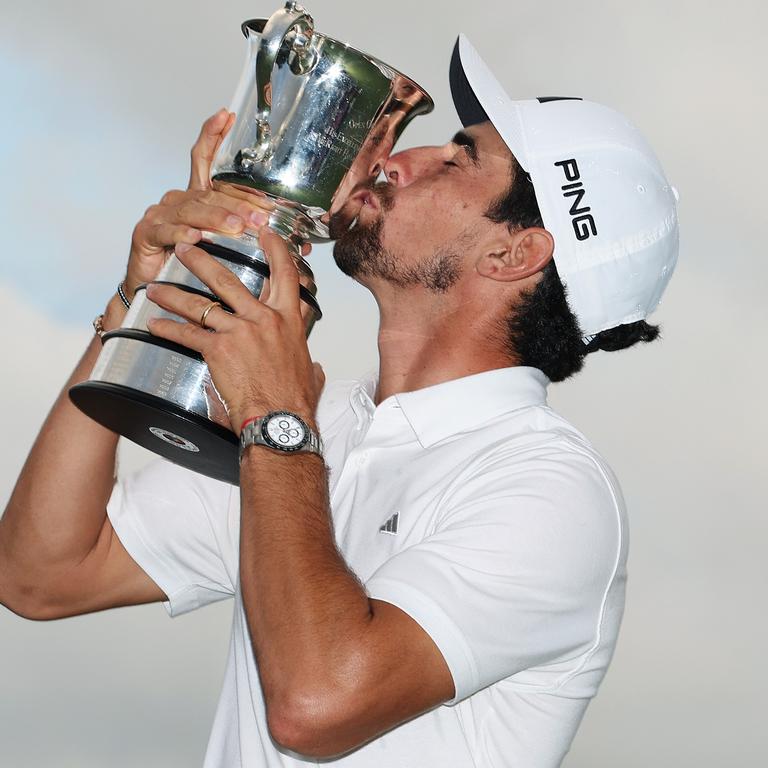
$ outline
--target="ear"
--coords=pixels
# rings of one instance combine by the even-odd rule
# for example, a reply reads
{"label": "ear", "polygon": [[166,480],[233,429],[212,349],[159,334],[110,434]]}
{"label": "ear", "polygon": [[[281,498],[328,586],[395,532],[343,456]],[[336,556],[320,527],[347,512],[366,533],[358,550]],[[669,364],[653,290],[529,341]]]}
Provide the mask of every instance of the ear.
{"label": "ear", "polygon": [[523,279],[542,270],[552,257],[554,249],[554,241],[552,236],[545,228],[533,227],[503,235],[489,243],[484,252],[476,261],[476,271],[483,276],[498,281],[509,282]]}

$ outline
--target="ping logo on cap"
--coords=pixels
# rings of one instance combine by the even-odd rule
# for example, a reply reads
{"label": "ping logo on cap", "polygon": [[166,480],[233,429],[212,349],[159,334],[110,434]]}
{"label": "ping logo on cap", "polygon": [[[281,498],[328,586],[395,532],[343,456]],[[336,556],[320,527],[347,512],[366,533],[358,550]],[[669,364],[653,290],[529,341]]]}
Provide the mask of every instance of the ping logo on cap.
{"label": "ping logo on cap", "polygon": [[596,223],[591,213],[591,206],[580,207],[586,192],[583,183],[580,179],[580,174],[576,160],[573,158],[556,162],[553,165],[561,167],[565,176],[566,182],[561,188],[564,198],[575,197],[569,208],[569,213],[572,218],[572,225],[577,239],[581,241],[597,235]]}

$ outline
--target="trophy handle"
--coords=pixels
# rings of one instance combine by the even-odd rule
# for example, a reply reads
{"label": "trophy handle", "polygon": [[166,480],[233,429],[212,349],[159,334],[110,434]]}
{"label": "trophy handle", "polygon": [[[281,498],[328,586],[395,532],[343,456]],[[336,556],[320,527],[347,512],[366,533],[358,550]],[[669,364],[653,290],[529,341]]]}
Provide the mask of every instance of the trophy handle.
{"label": "trophy handle", "polygon": [[[241,169],[248,173],[252,172],[257,164],[268,161],[272,155],[272,134],[269,119],[271,109],[272,87],[271,83],[272,73],[278,56],[292,32],[291,49],[293,56],[290,65],[295,74],[305,74],[315,65],[315,56],[311,45],[314,32],[314,19],[294,0],[288,0],[284,8],[273,13],[266,22],[260,35],[261,39],[257,52],[255,66],[257,109],[255,117],[255,140],[254,145],[241,150],[238,161]],[[248,37],[250,28],[247,21],[242,26],[243,33]]]}
{"label": "trophy handle", "polygon": [[298,65],[302,70],[313,57],[310,48],[314,27],[314,19],[294,0],[288,0],[284,8],[273,13],[267,21],[262,33],[262,38],[256,62],[256,73],[258,108],[262,119],[266,118],[270,110],[271,90],[269,86],[273,69],[278,55],[291,31],[295,29],[295,36],[291,46],[298,59]]}

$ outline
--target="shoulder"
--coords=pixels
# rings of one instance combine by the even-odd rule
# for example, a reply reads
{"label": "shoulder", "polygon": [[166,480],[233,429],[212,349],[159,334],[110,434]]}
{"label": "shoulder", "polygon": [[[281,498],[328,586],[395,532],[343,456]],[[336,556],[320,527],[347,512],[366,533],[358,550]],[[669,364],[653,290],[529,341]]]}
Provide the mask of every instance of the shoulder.
{"label": "shoulder", "polygon": [[470,518],[479,522],[492,519],[510,529],[510,535],[518,535],[527,528],[532,535],[545,537],[552,545],[558,539],[563,546],[585,537],[584,543],[601,541],[611,552],[624,543],[626,523],[625,505],[619,482],[608,463],[583,434],[547,406],[536,406],[511,414],[508,421],[457,473],[443,497],[443,525]]}
{"label": "shoulder", "polygon": [[492,430],[487,430],[487,438],[466,464],[462,472],[463,479],[482,476],[495,471],[510,478],[510,483],[518,483],[523,477],[535,475],[557,478],[564,483],[575,483],[595,481],[606,489],[618,490],[618,482],[609,464],[583,433],[545,404],[510,412],[494,424]]}
{"label": "shoulder", "polygon": [[624,508],[624,501],[619,481],[608,461],[584,434],[562,416],[546,405],[537,409],[536,417],[540,429],[539,433],[541,441],[536,450],[539,461],[559,470],[560,481],[565,485],[579,485],[591,491],[596,497],[605,497],[617,511],[623,514]]}

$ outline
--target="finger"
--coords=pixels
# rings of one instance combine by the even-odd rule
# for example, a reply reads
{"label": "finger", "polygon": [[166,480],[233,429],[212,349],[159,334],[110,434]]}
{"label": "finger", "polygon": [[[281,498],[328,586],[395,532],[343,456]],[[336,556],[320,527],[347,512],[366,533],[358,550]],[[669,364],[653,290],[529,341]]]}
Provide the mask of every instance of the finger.
{"label": "finger", "polygon": [[218,147],[234,121],[232,115],[226,109],[222,108],[203,123],[200,134],[191,151],[191,167],[189,185],[189,189],[206,189],[210,187],[210,169]]}
{"label": "finger", "polygon": [[307,256],[311,253],[312,249],[312,244],[307,242],[301,245],[301,253],[302,257],[306,257]]}
{"label": "finger", "polygon": [[164,248],[176,245],[181,243],[194,244],[198,243],[202,237],[202,232],[198,229],[184,225],[164,224],[158,224],[147,229],[145,236],[145,242],[149,247]]}
{"label": "finger", "polygon": [[232,112],[229,112],[227,121],[221,133],[221,140],[225,138],[233,126],[235,122],[236,118],[236,113]]}
{"label": "finger", "polygon": [[182,224],[199,229],[210,230],[226,234],[241,234],[246,227],[246,219],[239,215],[232,212],[225,207],[211,204],[194,199],[187,199],[179,205],[170,207],[160,214],[168,221],[175,224]]}
{"label": "finger", "polygon": [[186,322],[180,322],[163,318],[150,318],[146,324],[153,335],[163,338],[195,351],[204,356],[214,335],[197,325]]}
{"label": "finger", "polygon": [[237,322],[235,318],[221,306],[215,306],[216,302],[212,302],[210,298],[186,291],[171,285],[154,283],[150,283],[147,287],[147,296],[151,301],[164,309],[197,325],[202,325],[203,317],[205,312],[205,328],[217,331],[225,331],[231,329]]}
{"label": "finger", "polygon": [[236,275],[203,250],[186,244],[181,244],[175,248],[176,257],[218,297],[233,310],[235,314],[243,318],[253,318],[257,312],[264,311],[265,307],[249,291]]}
{"label": "finger", "polygon": [[270,269],[270,292],[266,304],[282,314],[291,315],[300,315],[299,278],[298,269],[285,240],[271,229],[265,228],[259,232],[259,242],[266,255]]}
{"label": "finger", "polygon": [[159,205],[151,206],[148,212],[154,222],[158,223],[171,217],[173,208],[181,209],[181,215],[187,216],[190,211],[194,211],[193,203],[202,206],[218,207],[244,219],[249,227],[259,227],[264,225],[268,222],[271,209],[259,197],[253,196],[243,198],[213,190],[192,190],[188,191],[172,190],[163,195]]}
{"label": "finger", "polygon": [[246,201],[264,210],[272,211],[277,208],[277,204],[275,200],[262,191],[254,188],[241,187],[230,183],[213,180],[212,185],[213,190],[232,197],[236,197]]}
{"label": "finger", "polygon": [[206,185],[210,188],[212,184],[211,175],[211,171],[213,163],[221,145],[233,126],[236,118],[235,113],[230,112],[228,119],[221,133],[215,146],[210,160],[208,166],[206,181]]}

